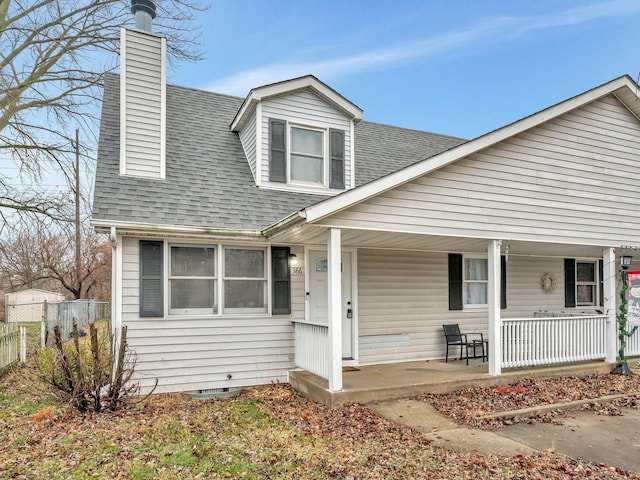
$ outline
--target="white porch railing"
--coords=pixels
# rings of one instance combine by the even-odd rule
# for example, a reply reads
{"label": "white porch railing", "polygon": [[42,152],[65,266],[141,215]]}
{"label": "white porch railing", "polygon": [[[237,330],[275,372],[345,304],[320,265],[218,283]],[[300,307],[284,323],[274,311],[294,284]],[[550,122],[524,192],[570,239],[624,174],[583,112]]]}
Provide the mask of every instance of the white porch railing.
{"label": "white porch railing", "polygon": [[606,323],[609,318],[605,315],[587,315],[583,316],[532,318],[502,319],[502,358],[501,367],[506,368],[552,364],[599,359],[604,359],[606,355]]}
{"label": "white porch railing", "polygon": [[328,326],[308,323],[295,322],[295,365],[319,376],[328,380],[329,374],[328,349]]}

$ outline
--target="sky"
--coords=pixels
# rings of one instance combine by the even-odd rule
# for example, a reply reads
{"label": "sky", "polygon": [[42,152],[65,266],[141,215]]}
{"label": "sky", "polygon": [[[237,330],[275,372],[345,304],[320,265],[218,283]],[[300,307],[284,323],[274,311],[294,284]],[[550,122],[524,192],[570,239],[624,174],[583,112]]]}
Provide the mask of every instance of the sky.
{"label": "sky", "polygon": [[[636,82],[640,75],[640,0],[341,0],[191,0],[212,5],[208,11],[197,15],[193,28],[201,31],[200,39],[204,60],[194,64],[184,63],[167,72],[168,83],[245,97],[252,88],[311,73],[364,110],[363,120],[471,139],[534,113],[627,73]],[[55,191],[68,189],[63,177],[47,174],[44,186]],[[0,173],[18,174],[17,166],[0,163]]]}
{"label": "sky", "polygon": [[401,0],[389,1],[279,0],[213,0],[208,11],[198,16],[204,60],[195,64],[183,64],[177,70],[168,72],[169,83],[245,97],[251,88],[311,73],[364,110],[364,120],[471,139],[534,113],[625,74],[637,80],[640,73],[640,0]]}

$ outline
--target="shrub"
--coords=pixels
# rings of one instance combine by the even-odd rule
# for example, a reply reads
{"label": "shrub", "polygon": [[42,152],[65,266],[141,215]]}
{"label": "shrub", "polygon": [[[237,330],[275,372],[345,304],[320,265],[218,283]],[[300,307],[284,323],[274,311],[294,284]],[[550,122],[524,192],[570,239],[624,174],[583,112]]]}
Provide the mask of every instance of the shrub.
{"label": "shrub", "polygon": [[38,366],[40,374],[51,384],[55,392],[64,400],[69,402],[80,411],[92,410],[98,412],[105,410],[117,410],[127,398],[138,394],[139,385],[131,381],[135,366],[135,358],[128,350],[126,327],[122,328],[120,341],[115,352],[114,343],[110,332],[102,324],[102,328],[93,323],[88,325],[89,335],[78,330],[77,324],[74,319],[71,342],[63,342],[59,326],[54,327],[55,348],[43,348],[38,351]]}

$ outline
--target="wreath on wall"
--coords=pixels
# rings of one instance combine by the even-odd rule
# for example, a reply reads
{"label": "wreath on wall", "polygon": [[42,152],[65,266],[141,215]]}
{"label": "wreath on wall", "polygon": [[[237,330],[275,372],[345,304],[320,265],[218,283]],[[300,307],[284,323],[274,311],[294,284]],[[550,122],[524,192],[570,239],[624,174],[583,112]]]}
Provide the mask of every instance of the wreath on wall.
{"label": "wreath on wall", "polygon": [[550,294],[554,292],[557,286],[557,280],[556,276],[552,273],[544,273],[541,278],[541,287],[544,292]]}

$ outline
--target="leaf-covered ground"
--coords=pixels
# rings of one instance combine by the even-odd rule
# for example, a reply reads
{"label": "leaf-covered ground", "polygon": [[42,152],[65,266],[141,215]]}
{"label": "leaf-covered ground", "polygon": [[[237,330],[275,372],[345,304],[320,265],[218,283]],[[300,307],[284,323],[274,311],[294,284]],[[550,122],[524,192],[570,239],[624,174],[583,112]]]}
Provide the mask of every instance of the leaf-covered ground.
{"label": "leaf-covered ground", "polygon": [[[193,400],[181,395],[156,395],[121,412],[105,414],[78,414],[59,403],[41,387],[25,368],[0,378],[0,478],[31,479],[81,479],[88,478],[125,479],[257,478],[344,479],[556,479],[575,478],[614,479],[627,478],[640,479],[640,475],[547,452],[510,457],[495,455],[461,454],[432,446],[422,434],[379,417],[364,406],[353,404],[329,408],[311,401],[282,384],[246,390],[240,397],[223,400]],[[531,389],[537,381],[524,387]]]}
{"label": "leaf-covered ground", "polygon": [[583,410],[592,410],[597,414],[622,415],[621,407],[640,408],[640,378],[637,374],[629,376],[610,374],[599,374],[582,377],[531,378],[509,385],[490,388],[469,388],[446,394],[422,394],[418,398],[429,403],[445,416],[461,424],[484,429],[502,428],[513,423],[523,423],[546,422],[561,423],[566,411],[550,409],[552,410],[537,411],[513,417],[499,418],[478,418],[496,413],[572,402],[580,400],[592,400],[613,395],[624,394],[622,398],[604,403],[588,402],[579,408]]}

